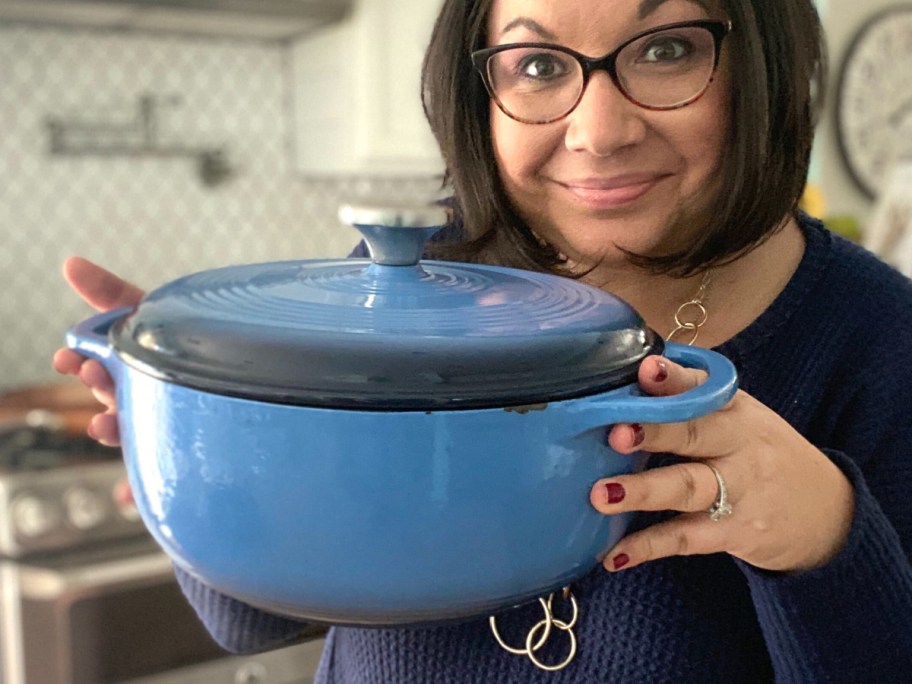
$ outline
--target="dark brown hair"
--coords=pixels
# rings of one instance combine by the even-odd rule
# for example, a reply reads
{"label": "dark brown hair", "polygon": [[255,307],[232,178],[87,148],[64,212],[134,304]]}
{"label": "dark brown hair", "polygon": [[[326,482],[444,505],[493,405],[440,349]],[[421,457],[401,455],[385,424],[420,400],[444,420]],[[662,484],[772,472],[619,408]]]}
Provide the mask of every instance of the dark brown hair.
{"label": "dark brown hair", "polygon": [[[761,243],[781,227],[784,218],[794,213],[806,181],[817,111],[824,91],[825,55],[821,25],[812,0],[721,0],[721,8],[732,21],[734,31],[726,38],[731,74],[731,137],[722,162],[721,185],[699,232],[692,229],[694,217],[679,219],[696,238],[683,247],[662,255],[628,255],[631,261],[656,272],[683,276],[732,260]],[[493,0],[446,0],[436,22],[423,66],[422,91],[424,109],[442,153],[447,168],[446,181],[454,191],[456,218],[464,224],[461,243],[441,246],[436,253],[446,258],[566,273],[561,256],[552,247],[537,240],[510,202],[498,175],[489,126],[489,97],[470,60],[470,51],[484,46],[486,21]]]}

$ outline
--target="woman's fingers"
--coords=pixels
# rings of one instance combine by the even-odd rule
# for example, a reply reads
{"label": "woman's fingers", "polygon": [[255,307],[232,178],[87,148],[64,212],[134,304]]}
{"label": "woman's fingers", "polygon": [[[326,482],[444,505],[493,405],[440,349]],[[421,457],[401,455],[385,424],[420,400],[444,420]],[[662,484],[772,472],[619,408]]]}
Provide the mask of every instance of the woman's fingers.
{"label": "woman's fingers", "polygon": [[116,413],[115,387],[111,377],[99,362],[87,359],[71,349],[60,349],[54,355],[53,366],[59,373],[78,376],[82,383],[91,390],[96,399],[106,407],[107,411],[94,416],[87,429],[89,436],[107,446],[120,446],[120,441]]}
{"label": "woman's fingers", "polygon": [[88,360],[83,363],[79,373],[80,380],[90,389],[97,400],[109,408],[116,407],[115,388],[113,379],[99,362],[94,360]]}
{"label": "woman's fingers", "polygon": [[116,413],[110,411],[105,413],[94,416],[88,428],[88,434],[94,439],[106,446],[120,446],[119,428]]}
{"label": "woman's fingers", "polygon": [[[113,379],[99,362],[87,359],[75,351],[68,349],[60,349],[54,355],[53,366],[59,373],[77,376],[92,392],[96,399],[107,407],[107,411],[94,416],[87,429],[88,435],[105,445],[117,447],[120,443],[119,429],[117,423],[115,389]],[[78,257],[70,257],[63,264],[63,275],[73,290],[88,304],[100,312],[138,304],[144,294],[142,290],[103,268],[85,259]]]}
{"label": "woman's fingers", "polygon": [[711,520],[706,513],[691,513],[682,515],[631,534],[624,538],[622,543],[608,553],[603,562],[604,567],[610,571],[633,568],[645,562],[673,556],[698,555],[723,552],[726,533],[725,526]]}
{"label": "woman's fingers", "polygon": [[642,361],[638,370],[638,383],[645,392],[653,396],[666,396],[683,393],[703,383],[707,376],[705,371],[685,368],[662,356],[652,355]]}
{"label": "woman's fingers", "polygon": [[63,273],[66,280],[73,290],[92,307],[100,311],[106,311],[125,306],[132,306],[138,303],[144,294],[142,290],[103,268],[81,257],[70,257],[64,261]]}
{"label": "woman's fingers", "polygon": [[718,495],[718,484],[712,470],[702,462],[688,462],[645,471],[636,475],[621,476],[598,481],[590,491],[590,502],[600,513],[613,514],[629,511],[665,511],[691,512],[706,511],[715,502]]}
{"label": "woman's fingers", "polygon": [[[750,399],[740,390],[727,405],[709,415],[678,423],[618,424],[613,427],[608,436],[609,446],[621,453],[630,453],[634,451],[669,452],[691,457],[722,456],[727,455],[739,447],[742,431],[736,426],[743,424],[745,411],[750,409]],[[662,357],[652,356],[644,360],[639,370],[639,384],[646,393],[653,396],[669,396],[683,393],[703,383],[707,374],[701,370],[686,368]]]}
{"label": "woman's fingers", "polygon": [[[672,520],[652,526],[626,537],[605,557],[604,564],[609,572],[632,567],[648,561],[670,556],[715,553],[725,549],[727,526],[712,520],[707,511],[717,499],[719,492],[718,483],[712,469],[697,460],[645,471],[637,474],[603,479],[595,484],[590,493],[591,504],[605,515],[631,511],[675,511],[682,514]],[[744,419],[740,406],[744,399],[739,393],[728,405],[710,415],[679,423],[619,424],[614,426],[609,434],[609,443],[617,452],[630,453],[637,451],[668,452],[699,458],[710,458],[728,455],[735,451],[739,442],[736,426]],[[705,371],[686,368],[664,357],[652,356],[644,360],[639,369],[638,383],[645,393],[654,396],[670,396],[687,392],[706,381]],[[715,467],[725,470],[725,463],[714,462]]]}
{"label": "woman's fingers", "polygon": [[52,364],[56,372],[66,375],[78,375],[82,365],[85,361],[85,357],[73,350],[66,348],[61,348],[54,353]]}
{"label": "woman's fingers", "polygon": [[[670,510],[685,512],[706,511],[717,498],[718,484],[712,470],[698,460],[671,466],[658,468],[634,475],[603,479],[595,484],[590,493],[591,502],[596,509],[606,514],[630,511],[653,511]],[[709,415],[678,423],[618,424],[612,427],[608,437],[609,445],[621,454],[642,451],[658,453],[667,452],[698,458],[714,458],[731,454],[741,441],[738,425],[743,425],[744,411],[740,407],[746,396],[739,392],[727,406]],[[703,383],[707,377],[704,371],[686,368],[663,357],[651,356],[644,360],[639,369],[639,384],[647,394],[669,396],[683,393]]]}
{"label": "woman's fingers", "polygon": [[117,421],[115,388],[113,379],[99,362],[85,357],[70,349],[60,349],[55,354],[53,360],[54,369],[61,373],[79,377],[83,384],[90,389],[97,400],[107,408],[106,412],[95,415],[87,428],[87,434],[102,444],[108,446],[120,446],[119,428]]}
{"label": "woman's fingers", "polygon": [[[847,538],[854,510],[854,489],[843,472],[781,417],[740,389],[726,406],[708,415],[679,423],[621,424],[612,426],[608,443],[621,454],[637,451],[674,453],[690,460],[637,473],[602,479],[594,485],[590,493],[591,504],[604,515],[636,511],[668,511],[680,513],[669,521],[642,529],[622,539],[606,556],[605,567],[613,571],[669,556],[725,552],[759,568],[778,571],[799,571],[817,567],[837,554]],[[646,394],[669,396],[685,392],[704,381],[704,373],[652,356],[640,364],[639,385]],[[714,503],[724,503],[725,507],[713,518],[708,512]]]}
{"label": "woman's fingers", "polygon": [[114,395],[115,389],[113,379],[99,362],[87,359],[74,350],[63,348],[56,351],[53,358],[53,367],[59,373],[66,375],[71,375],[79,377],[83,384],[92,391],[98,401],[108,407],[115,406],[115,399]]}

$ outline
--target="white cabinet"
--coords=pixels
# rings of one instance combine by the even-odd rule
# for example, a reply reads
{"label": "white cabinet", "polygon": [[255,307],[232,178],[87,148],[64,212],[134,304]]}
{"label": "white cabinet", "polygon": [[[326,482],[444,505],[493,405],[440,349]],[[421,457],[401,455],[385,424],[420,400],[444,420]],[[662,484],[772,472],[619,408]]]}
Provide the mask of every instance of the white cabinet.
{"label": "white cabinet", "polygon": [[307,174],[322,175],[356,174],[385,176],[439,174],[444,170],[442,160],[422,110],[420,94],[420,73],[424,52],[442,0],[356,0],[350,18],[294,43],[291,48],[294,101],[295,153],[298,170]]}

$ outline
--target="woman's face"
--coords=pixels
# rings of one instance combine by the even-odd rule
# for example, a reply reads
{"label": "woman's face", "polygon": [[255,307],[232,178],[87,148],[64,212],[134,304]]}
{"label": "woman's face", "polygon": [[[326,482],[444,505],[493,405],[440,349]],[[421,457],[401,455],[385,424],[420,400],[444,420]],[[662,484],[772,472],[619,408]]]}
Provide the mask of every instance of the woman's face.
{"label": "woman's face", "polygon": [[[678,110],[649,111],[625,99],[605,71],[594,71],[578,106],[565,118],[546,124],[526,124],[513,120],[491,102],[491,134],[500,175],[514,206],[535,231],[575,261],[589,266],[599,261],[616,266],[626,262],[618,247],[641,254],[655,254],[679,245],[683,236],[670,234],[685,206],[688,215],[697,214],[711,202],[723,151],[729,135],[730,83],[723,49],[721,63],[709,88],[700,99]],[[487,27],[490,46],[520,42],[557,43],[594,58],[607,54],[633,35],[668,23],[720,17],[702,0],[494,0]]]}

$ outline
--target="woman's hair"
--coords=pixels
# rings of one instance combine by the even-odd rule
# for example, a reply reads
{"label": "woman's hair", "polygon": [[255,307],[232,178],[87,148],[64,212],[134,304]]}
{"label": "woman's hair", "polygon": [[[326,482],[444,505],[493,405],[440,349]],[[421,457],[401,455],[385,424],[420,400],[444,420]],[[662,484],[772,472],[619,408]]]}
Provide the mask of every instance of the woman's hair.
{"label": "woman's hair", "polygon": [[[783,218],[793,214],[805,186],[817,114],[824,90],[825,58],[822,31],[813,0],[719,0],[734,28],[726,39],[731,76],[731,137],[723,153],[720,185],[707,211],[700,212],[704,225],[693,231],[695,217],[679,216],[678,223],[694,239],[681,249],[662,255],[628,255],[631,261],[659,273],[683,276],[730,261],[763,242],[783,225]],[[493,0],[445,0],[426,52],[422,75],[422,95],[425,112],[442,152],[447,171],[445,181],[454,189],[454,213],[464,226],[461,242],[438,247],[435,254],[447,258],[566,273],[564,260],[554,248],[538,239],[513,207],[499,177],[490,132],[489,96],[470,60],[470,51],[484,46],[486,22]]]}

